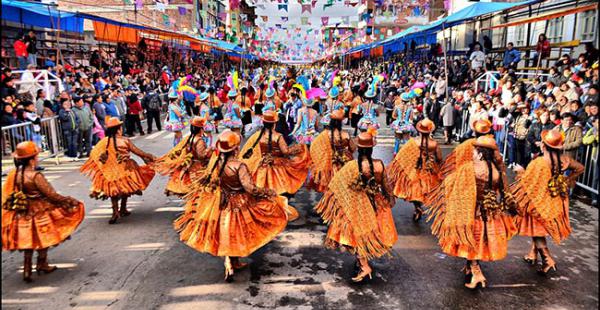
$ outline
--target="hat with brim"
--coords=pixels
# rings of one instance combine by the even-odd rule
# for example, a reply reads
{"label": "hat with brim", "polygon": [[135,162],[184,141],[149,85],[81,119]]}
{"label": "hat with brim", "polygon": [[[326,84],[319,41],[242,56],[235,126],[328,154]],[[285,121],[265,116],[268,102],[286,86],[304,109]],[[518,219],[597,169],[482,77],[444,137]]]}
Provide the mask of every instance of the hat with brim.
{"label": "hat with brim", "polygon": [[418,131],[422,133],[428,134],[434,131],[435,129],[435,125],[431,120],[426,118],[418,122],[416,126],[415,127],[417,130]]}
{"label": "hat with brim", "polygon": [[18,144],[17,145],[15,150],[16,151],[12,153],[12,156],[16,159],[22,159],[34,157],[35,155],[39,154],[40,150],[39,149],[35,143],[31,141],[26,141]]}
{"label": "hat with brim", "polygon": [[277,113],[274,111],[268,110],[270,111],[265,111],[262,116],[262,121],[265,123],[276,123],[278,120],[278,113]]}
{"label": "hat with brim", "polygon": [[304,104],[308,106],[313,106],[315,102],[315,100],[313,99],[308,99],[308,98],[304,100]]}
{"label": "hat with brim", "polygon": [[490,135],[488,135],[484,136],[478,137],[474,143],[474,146],[479,147],[495,150],[498,150],[498,147],[494,138]]}
{"label": "hat with brim", "polygon": [[105,122],[105,126],[108,128],[112,128],[114,127],[121,126],[122,125],[122,121],[115,117],[108,117]]}
{"label": "hat with brim", "polygon": [[477,120],[472,123],[472,127],[475,132],[481,134],[486,134],[490,132],[492,128],[492,123],[488,120],[482,119],[484,120]]}
{"label": "hat with brim", "polygon": [[376,144],[375,137],[371,134],[367,132],[360,133],[357,139],[357,146],[363,148],[371,148],[375,146]]}
{"label": "hat with brim", "polygon": [[340,92],[338,87],[336,86],[335,86],[331,88],[329,92],[329,96],[332,98],[336,98],[338,97]]}
{"label": "hat with brim", "polygon": [[559,150],[563,148],[565,139],[565,135],[561,132],[558,130],[553,130],[555,129],[551,130],[543,130],[541,134],[541,139],[544,144],[548,147]]}
{"label": "hat with brim", "polygon": [[268,98],[270,98],[274,96],[275,94],[275,90],[272,88],[268,88],[265,92],[265,96]]}
{"label": "hat with brim", "polygon": [[192,126],[200,128],[203,128],[206,123],[206,118],[201,117],[197,116],[193,118],[192,119],[190,123]]}
{"label": "hat with brim", "polygon": [[241,140],[240,135],[236,133],[229,130],[228,130],[224,132],[218,137],[216,144],[217,149],[221,152],[226,153],[230,152],[236,149],[240,144]]}
{"label": "hat with brim", "polygon": [[231,98],[233,98],[237,96],[237,90],[233,89],[232,89],[228,92],[227,96]]}
{"label": "hat with brim", "polygon": [[199,96],[201,101],[204,101],[208,99],[209,98],[209,94],[205,92],[201,93]]}
{"label": "hat with brim", "polygon": [[405,92],[400,95],[401,100],[406,102],[410,101],[410,97],[409,93]]}
{"label": "hat with brim", "polygon": [[367,98],[371,99],[375,97],[376,97],[376,89],[374,87],[370,86],[369,87],[367,91],[366,91],[364,96]]}

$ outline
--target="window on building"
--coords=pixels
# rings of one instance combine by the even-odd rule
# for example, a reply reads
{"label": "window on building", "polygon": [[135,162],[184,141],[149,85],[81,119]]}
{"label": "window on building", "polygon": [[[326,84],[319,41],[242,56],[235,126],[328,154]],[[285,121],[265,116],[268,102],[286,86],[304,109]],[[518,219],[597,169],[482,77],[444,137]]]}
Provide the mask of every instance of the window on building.
{"label": "window on building", "polygon": [[553,43],[557,43],[562,41],[563,35],[563,33],[564,17],[558,17],[560,18],[553,19],[548,21],[548,40]]}
{"label": "window on building", "polygon": [[526,46],[526,41],[525,43],[526,37],[526,25],[517,25],[515,29],[515,37],[514,41],[516,46]]}
{"label": "window on building", "polygon": [[596,26],[596,15],[595,11],[591,10],[589,11],[583,12],[579,14],[579,23],[580,35],[579,37],[581,41],[590,41],[594,39],[596,29],[595,24]]}

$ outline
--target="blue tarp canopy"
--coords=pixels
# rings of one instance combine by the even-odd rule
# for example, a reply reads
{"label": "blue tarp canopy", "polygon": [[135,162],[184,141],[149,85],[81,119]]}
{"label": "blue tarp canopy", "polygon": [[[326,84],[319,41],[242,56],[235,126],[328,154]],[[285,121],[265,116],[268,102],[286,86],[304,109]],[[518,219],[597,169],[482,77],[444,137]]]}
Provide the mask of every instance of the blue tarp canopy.
{"label": "blue tarp canopy", "polygon": [[38,3],[8,0],[2,0],[2,19],[26,25],[54,29],[59,28],[65,31],[83,33],[83,19],[79,17],[75,14],[57,10],[54,6]]}

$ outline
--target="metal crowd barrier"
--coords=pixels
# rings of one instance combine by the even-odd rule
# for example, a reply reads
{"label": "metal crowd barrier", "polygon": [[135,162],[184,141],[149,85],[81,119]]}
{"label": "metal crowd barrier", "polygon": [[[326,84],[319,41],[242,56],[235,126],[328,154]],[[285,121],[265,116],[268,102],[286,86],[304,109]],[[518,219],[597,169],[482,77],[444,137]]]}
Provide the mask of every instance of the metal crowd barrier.
{"label": "metal crowd barrier", "polygon": [[598,166],[598,145],[594,153],[594,145],[588,145],[580,148],[577,153],[577,160],[584,165],[584,172],[577,180],[576,184],[583,189],[593,194],[598,195],[599,191],[598,186],[598,179],[599,175]]}
{"label": "metal crowd barrier", "polygon": [[40,147],[41,151],[39,156],[39,160],[45,160],[53,157],[58,162],[58,156],[64,151],[65,147],[61,124],[57,116],[41,119],[40,130],[37,134],[34,129],[34,125],[30,122],[26,122],[19,124],[1,127],[2,134],[0,138],[2,150],[2,158],[3,162],[12,158],[12,154],[15,150],[17,144],[24,141],[34,141]]}

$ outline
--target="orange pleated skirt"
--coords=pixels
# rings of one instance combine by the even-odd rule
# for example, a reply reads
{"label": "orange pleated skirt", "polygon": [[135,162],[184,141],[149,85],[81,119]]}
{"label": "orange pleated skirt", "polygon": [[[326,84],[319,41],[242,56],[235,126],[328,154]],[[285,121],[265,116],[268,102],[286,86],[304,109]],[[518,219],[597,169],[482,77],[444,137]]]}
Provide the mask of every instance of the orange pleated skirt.
{"label": "orange pleated skirt", "polygon": [[72,234],[82,221],[84,217],[84,205],[82,204],[75,208],[67,209],[43,199],[28,199],[29,209],[26,214],[20,214],[15,211],[11,211],[2,209],[2,250],[39,250],[58,245],[66,239]]}
{"label": "orange pleated skirt", "polygon": [[486,224],[480,217],[476,217],[473,228],[473,233],[475,240],[475,244],[473,248],[466,245],[454,244],[440,244],[442,251],[448,255],[465,258],[470,260],[494,261],[503,259],[507,255],[508,241],[517,231],[512,218],[504,214],[499,214],[488,218]]}
{"label": "orange pleated skirt", "polygon": [[[539,237],[544,237],[549,236],[549,233],[541,222],[535,219],[535,218],[528,209],[523,216],[518,216],[516,219],[516,224],[518,229],[518,233],[520,236]],[[561,215],[556,221],[562,223],[561,227],[568,227],[568,229],[560,233],[566,238],[569,234],[570,230],[569,209],[569,203],[567,199],[566,202],[562,206],[555,206],[558,208],[562,208],[563,211]]]}
{"label": "orange pleated skirt", "polygon": [[[325,245],[329,248],[337,249],[355,254],[353,248],[357,248],[358,242],[353,231],[353,225],[347,221],[341,220],[332,222],[329,225],[326,237]],[[393,245],[397,242],[398,236],[394,221],[392,214],[392,209],[389,207],[380,207],[376,209],[377,231],[378,238],[384,246],[391,249]],[[318,210],[338,209],[340,208],[332,205],[338,203],[332,192],[326,192],[315,209]],[[385,198],[379,197],[375,201]]]}
{"label": "orange pleated skirt", "polygon": [[92,185],[90,189],[90,197],[97,199],[105,199],[113,197],[125,198],[134,195],[141,195],[143,190],[145,190],[155,175],[155,171],[150,167],[146,165],[139,166],[133,159],[128,159],[117,166],[122,172],[116,180],[108,180],[104,175],[102,168],[98,166],[94,160],[88,160],[80,169],[81,172],[91,177]]}
{"label": "orange pleated skirt", "polygon": [[184,196],[189,192],[192,186],[192,180],[193,176],[197,176],[205,167],[202,163],[198,161],[194,161],[190,167],[185,170],[180,168],[176,169],[169,174],[169,179],[165,188],[165,193],[168,195]]}
{"label": "orange pleated skirt", "polygon": [[287,205],[287,200],[283,197],[276,197],[271,200],[265,199],[258,199],[247,193],[237,193],[229,196],[225,199],[221,199],[220,194],[215,192],[203,192],[191,198],[186,205],[185,213],[174,221],[174,228],[179,231],[181,241],[200,252],[204,252],[217,256],[246,257],[273,239],[286,227],[288,220],[286,209],[293,208]]}
{"label": "orange pleated skirt", "polygon": [[271,189],[280,194],[288,193],[289,194],[294,194],[302,187],[306,180],[308,175],[310,162],[310,157],[305,145],[301,153],[291,158],[279,157],[274,157],[272,164],[260,164],[253,174],[253,179],[258,187]]}
{"label": "orange pleated skirt", "polygon": [[432,190],[439,185],[442,180],[439,174],[439,167],[436,165],[435,169],[431,170],[425,170],[417,169],[415,175],[410,177],[406,172],[401,171],[396,179],[396,181],[393,185],[393,194],[397,197],[410,202],[414,201],[425,202],[425,196]]}

